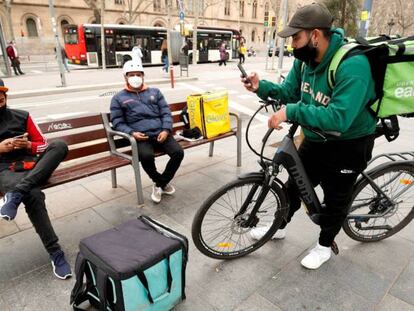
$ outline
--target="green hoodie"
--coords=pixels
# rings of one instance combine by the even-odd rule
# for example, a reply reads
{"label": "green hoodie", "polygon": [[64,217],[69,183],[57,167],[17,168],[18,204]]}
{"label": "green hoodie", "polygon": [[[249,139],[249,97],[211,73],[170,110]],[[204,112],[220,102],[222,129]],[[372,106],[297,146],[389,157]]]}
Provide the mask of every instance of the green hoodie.
{"label": "green hoodie", "polygon": [[[371,134],[375,131],[376,119],[368,110],[367,103],[375,98],[374,81],[371,74],[369,63],[365,55],[359,55],[346,58],[337,69],[335,77],[335,85],[332,91],[328,84],[327,73],[330,62],[336,52],[344,43],[342,29],[332,29],[332,34],[329,46],[320,64],[315,67],[306,65],[302,68],[302,62],[295,59],[293,66],[283,83],[279,84],[264,80],[260,81],[257,93],[260,98],[265,99],[269,97],[279,99],[286,104],[287,119],[325,131],[338,131],[342,135],[338,138],[328,137],[328,140],[344,140],[356,138]],[[305,137],[313,141],[321,141],[320,137],[309,131],[304,129]]]}

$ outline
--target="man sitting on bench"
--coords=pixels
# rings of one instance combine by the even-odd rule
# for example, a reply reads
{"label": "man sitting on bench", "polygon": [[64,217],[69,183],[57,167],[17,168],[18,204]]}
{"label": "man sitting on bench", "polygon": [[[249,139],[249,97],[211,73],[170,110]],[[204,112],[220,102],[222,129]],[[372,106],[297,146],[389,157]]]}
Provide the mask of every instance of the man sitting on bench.
{"label": "man sitting on bench", "polygon": [[[126,83],[125,89],[116,94],[112,99],[110,108],[111,114],[111,121],[114,129],[132,135],[137,141],[139,158],[143,168],[154,183],[151,198],[154,202],[159,203],[163,194],[171,195],[176,191],[170,183],[179,167],[183,158],[184,153],[180,145],[177,143],[172,134],[172,127],[173,123],[170,109],[160,90],[156,88],[151,88],[144,84],[144,70],[139,57],[133,60],[129,61],[124,64],[123,69],[124,76]],[[155,161],[154,149],[159,149],[169,155],[170,159],[162,175],[156,170]]]}
{"label": "man sitting on bench", "polygon": [[71,269],[58,242],[58,239],[51,224],[45,205],[45,194],[39,189],[48,179],[59,164],[66,156],[68,149],[66,144],[61,141],[55,141],[48,145],[39,129],[27,111],[11,109],[7,108],[7,94],[8,88],[4,86],[4,82],[0,78],[0,192],[5,195],[0,203],[0,217],[11,222],[16,216],[19,205],[23,202],[28,216],[40,238],[50,256],[55,276],[61,279],[65,279],[71,276]]}

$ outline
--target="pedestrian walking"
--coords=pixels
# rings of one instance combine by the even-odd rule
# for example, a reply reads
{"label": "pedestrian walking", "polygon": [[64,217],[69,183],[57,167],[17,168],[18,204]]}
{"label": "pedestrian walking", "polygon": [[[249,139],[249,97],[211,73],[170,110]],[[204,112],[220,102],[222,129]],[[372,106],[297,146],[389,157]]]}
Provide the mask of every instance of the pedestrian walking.
{"label": "pedestrian walking", "polygon": [[243,41],[242,43],[241,41],[239,49],[239,63],[242,64],[245,62],[245,56],[247,52],[247,50]]}
{"label": "pedestrian walking", "polygon": [[224,42],[223,42],[220,47],[219,49],[220,57],[219,66],[223,65],[223,63],[225,67],[226,66],[227,56],[226,47]]}
{"label": "pedestrian walking", "polygon": [[6,49],[7,54],[11,62],[11,64],[16,75],[24,75],[25,73],[21,71],[20,64],[19,55],[15,45],[15,43],[14,41],[10,41],[10,42]]}
{"label": "pedestrian walking", "polygon": [[167,40],[163,40],[161,47],[161,60],[163,64],[163,68],[162,68],[165,73],[168,73],[169,66],[168,51]]}
{"label": "pedestrian walking", "polygon": [[[60,47],[60,51],[62,59],[62,62],[65,68],[66,72],[70,72],[70,71],[68,67],[68,59],[65,49],[62,47]],[[57,59],[56,47],[54,48],[55,56]]]}

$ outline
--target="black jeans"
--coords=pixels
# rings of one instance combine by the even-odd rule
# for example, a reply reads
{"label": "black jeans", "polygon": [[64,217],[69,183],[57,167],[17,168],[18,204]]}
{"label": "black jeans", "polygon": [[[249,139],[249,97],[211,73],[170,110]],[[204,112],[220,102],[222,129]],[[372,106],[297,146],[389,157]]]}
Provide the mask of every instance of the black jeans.
{"label": "black jeans", "polygon": [[15,172],[8,169],[9,164],[5,163],[0,163],[0,191],[4,194],[9,191],[16,190],[24,193],[23,202],[28,216],[48,253],[50,254],[60,249],[58,242],[58,238],[55,233],[46,209],[44,193],[39,188],[47,181],[50,176],[67,154],[68,149],[66,144],[61,141],[55,141],[50,144],[46,150],[41,156],[33,170],[21,172]]}
{"label": "black jeans", "polygon": [[[138,148],[139,158],[141,163],[144,170],[149,176],[156,185],[158,187],[165,187],[173,178],[181,163],[184,156],[183,150],[177,142],[172,135],[168,135],[167,139],[162,143],[157,142],[156,137],[152,137],[145,141],[138,141]],[[168,154],[170,158],[163,173],[161,175],[157,170],[155,164],[155,158],[154,151],[158,150],[162,151],[167,154]]]}
{"label": "black jeans", "polygon": [[239,53],[239,63],[241,63],[241,64],[245,62],[245,55],[241,53]]}
{"label": "black jeans", "polygon": [[15,58],[16,59],[11,60],[11,63],[14,71],[16,75],[23,74],[24,74],[21,69],[20,66],[20,62],[19,60]]}
{"label": "black jeans", "polygon": [[[331,245],[335,237],[339,232],[348,212],[349,205],[352,198],[353,186],[358,176],[367,167],[367,162],[371,159],[374,142],[374,136],[367,136],[361,138],[343,141],[321,143],[304,140],[298,151],[308,176],[313,186],[320,185],[323,191],[325,208],[324,208],[320,223],[321,230],[319,240],[319,244],[327,247]],[[282,223],[281,228],[284,228],[290,221],[293,215],[301,207],[301,202],[297,188],[290,177],[286,183],[290,205],[289,213],[287,219]]]}

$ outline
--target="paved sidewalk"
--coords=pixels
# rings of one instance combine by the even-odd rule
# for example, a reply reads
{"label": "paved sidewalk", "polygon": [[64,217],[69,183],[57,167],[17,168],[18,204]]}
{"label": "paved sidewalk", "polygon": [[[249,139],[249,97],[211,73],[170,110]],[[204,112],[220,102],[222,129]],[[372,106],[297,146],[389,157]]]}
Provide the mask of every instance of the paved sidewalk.
{"label": "paved sidewalk", "polygon": [[[160,204],[153,204],[150,200],[151,182],[143,172],[145,206],[137,208],[134,181],[131,166],[118,170],[119,188],[111,189],[110,174],[102,174],[46,190],[48,210],[65,251],[73,267],[80,239],[143,214],[149,215],[187,236],[190,241],[190,251],[186,285],[187,299],[174,310],[208,311],[215,310],[220,311],[235,310],[239,311],[308,310],[414,310],[414,222],[393,237],[378,243],[366,244],[353,241],[342,232],[337,240],[341,253],[325,264],[318,271],[309,271],[301,267],[300,261],[306,253],[317,241],[318,230],[301,210],[289,226],[286,239],[282,241],[271,241],[256,252],[238,260],[220,261],[207,258],[198,252],[192,243],[190,234],[192,218],[203,200],[212,192],[241,173],[258,170],[257,159],[243,143],[243,167],[236,168],[236,142],[233,137],[216,142],[214,157],[208,158],[208,145],[186,151],[184,161],[174,182],[178,192],[172,197],[164,197]],[[48,258],[22,207],[15,222],[0,222],[0,311],[41,310],[70,310],[69,297],[75,279],[62,281],[53,277]],[[412,138],[414,133],[410,120],[405,119],[401,121],[402,136],[391,144],[379,138],[374,153],[413,150]],[[251,141],[259,141],[266,128],[264,124],[254,129]],[[166,157],[157,158],[157,165],[165,165]],[[279,135],[272,140],[281,140]]]}

